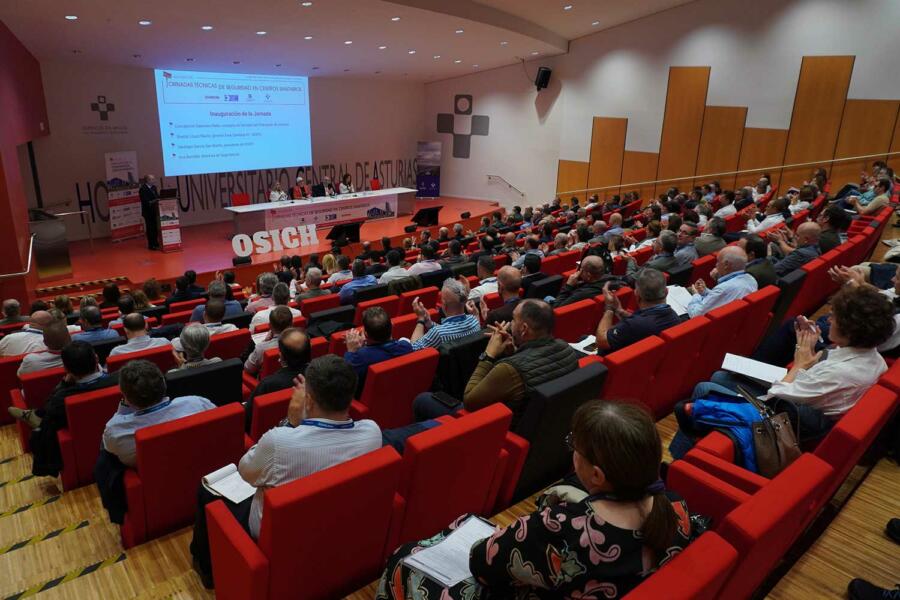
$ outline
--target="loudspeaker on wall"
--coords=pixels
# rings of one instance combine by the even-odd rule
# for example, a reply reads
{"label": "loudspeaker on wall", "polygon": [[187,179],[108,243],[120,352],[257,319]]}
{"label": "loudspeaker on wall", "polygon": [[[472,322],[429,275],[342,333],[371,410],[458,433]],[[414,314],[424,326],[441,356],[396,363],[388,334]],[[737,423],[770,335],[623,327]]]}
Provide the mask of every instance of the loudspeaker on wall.
{"label": "loudspeaker on wall", "polygon": [[552,69],[545,67],[539,67],[534,81],[537,91],[547,88],[549,84],[552,72]]}

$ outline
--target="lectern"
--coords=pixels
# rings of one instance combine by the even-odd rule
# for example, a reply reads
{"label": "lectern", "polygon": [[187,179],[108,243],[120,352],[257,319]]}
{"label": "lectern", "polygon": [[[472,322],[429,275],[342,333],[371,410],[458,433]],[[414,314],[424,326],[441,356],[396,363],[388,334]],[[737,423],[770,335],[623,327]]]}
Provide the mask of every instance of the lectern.
{"label": "lectern", "polygon": [[40,209],[29,209],[29,228],[34,237],[34,257],[38,279],[42,281],[61,279],[71,276],[72,272],[65,221],[58,216]]}

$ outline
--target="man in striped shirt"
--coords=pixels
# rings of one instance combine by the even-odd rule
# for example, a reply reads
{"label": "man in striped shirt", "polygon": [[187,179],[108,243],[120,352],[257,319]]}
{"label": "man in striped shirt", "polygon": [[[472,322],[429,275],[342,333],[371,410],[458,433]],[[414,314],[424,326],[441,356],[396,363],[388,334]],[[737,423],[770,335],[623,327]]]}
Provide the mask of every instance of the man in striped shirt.
{"label": "man in striped shirt", "polygon": [[480,331],[481,327],[474,304],[468,301],[468,291],[459,281],[452,279],[446,279],[443,284],[441,291],[441,299],[443,310],[445,316],[440,324],[433,323],[425,306],[420,302],[418,297],[414,299],[412,307],[418,318],[417,323],[410,340],[415,351],[428,347],[435,348],[446,342],[461,338]]}

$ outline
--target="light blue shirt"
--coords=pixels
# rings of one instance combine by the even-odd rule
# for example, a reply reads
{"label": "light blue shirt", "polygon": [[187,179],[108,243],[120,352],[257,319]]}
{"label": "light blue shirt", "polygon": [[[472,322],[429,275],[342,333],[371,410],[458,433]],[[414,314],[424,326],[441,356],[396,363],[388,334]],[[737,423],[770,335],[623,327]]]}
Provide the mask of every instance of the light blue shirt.
{"label": "light blue shirt", "polygon": [[121,462],[127,466],[132,467],[136,466],[136,455],[135,432],[142,428],[163,423],[211,409],[216,408],[214,404],[205,398],[198,396],[184,396],[170,400],[167,396],[157,404],[144,409],[137,409],[124,403],[120,404],[117,411],[106,425],[103,435],[103,448],[118,457]]}
{"label": "light blue shirt", "polygon": [[378,282],[373,275],[362,275],[364,276],[357,277],[347,283],[340,289],[339,294],[340,302],[343,304],[348,304],[354,302],[356,290],[376,285]]}
{"label": "light blue shirt", "polygon": [[522,268],[524,264],[525,256],[529,254],[536,254],[542,259],[545,257],[543,251],[539,249],[528,249],[515,260],[512,264],[513,267],[520,269]]}
{"label": "light blue shirt", "polygon": [[124,342],[124,338],[115,330],[102,327],[98,327],[80,332],[73,335],[71,340],[88,342],[88,343],[104,341],[114,339],[122,339]]}
{"label": "light blue shirt", "polygon": [[695,317],[704,314],[716,308],[755,292],[758,288],[757,282],[753,277],[742,270],[722,277],[718,280],[714,288],[706,290],[704,294],[694,294],[687,307],[689,317]]}

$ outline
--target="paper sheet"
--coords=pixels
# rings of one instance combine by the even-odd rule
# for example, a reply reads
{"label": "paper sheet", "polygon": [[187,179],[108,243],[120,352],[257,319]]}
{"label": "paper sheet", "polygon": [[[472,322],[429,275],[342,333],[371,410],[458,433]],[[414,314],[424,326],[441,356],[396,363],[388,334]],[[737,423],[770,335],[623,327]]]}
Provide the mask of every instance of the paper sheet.
{"label": "paper sheet", "polygon": [[667,286],[668,293],[667,294],[666,303],[675,311],[677,315],[682,316],[688,314],[687,307],[692,298],[692,294],[684,287],[673,285]]}
{"label": "paper sheet", "polygon": [[256,488],[247,483],[240,475],[236,466],[232,463],[213,472],[204,477],[202,481],[204,486],[213,493],[226,498],[233,503],[239,503],[255,494]]}
{"label": "paper sheet", "polygon": [[447,587],[451,587],[471,576],[469,568],[469,557],[472,546],[476,543],[491,536],[495,531],[495,527],[474,516],[468,519],[440,543],[418,552],[404,559],[405,563]]}
{"label": "paper sheet", "polygon": [[727,353],[726,354],[722,364],[722,369],[745,376],[765,384],[771,384],[784,378],[787,373],[787,369],[733,354]]}

